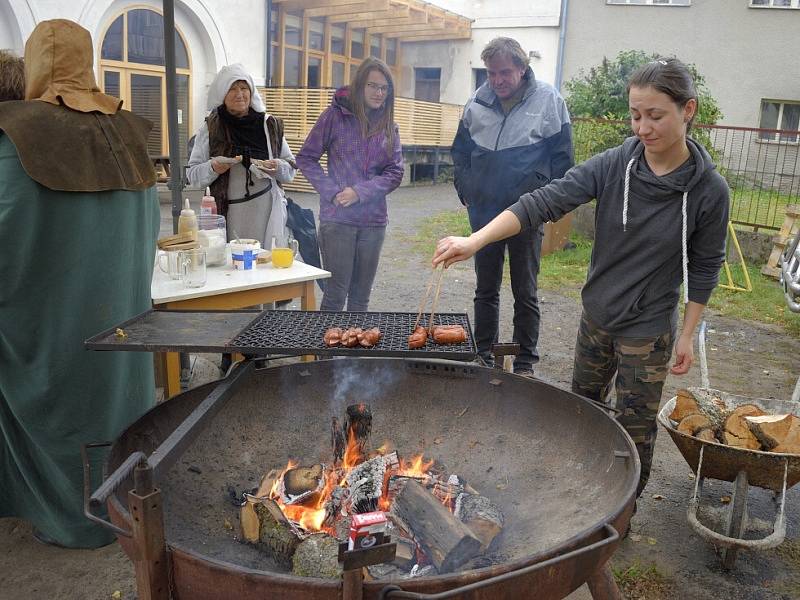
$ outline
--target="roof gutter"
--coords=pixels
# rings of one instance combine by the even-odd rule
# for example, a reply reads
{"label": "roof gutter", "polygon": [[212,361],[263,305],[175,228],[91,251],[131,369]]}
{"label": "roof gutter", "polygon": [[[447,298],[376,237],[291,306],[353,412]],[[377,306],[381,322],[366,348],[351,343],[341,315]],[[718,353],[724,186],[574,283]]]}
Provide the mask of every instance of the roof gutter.
{"label": "roof gutter", "polygon": [[555,79],[555,87],[560,93],[562,85],[564,58],[565,39],[566,35],[567,25],[568,8],[569,0],[561,0],[560,26],[556,68]]}
{"label": "roof gutter", "polygon": [[266,40],[265,59],[265,87],[271,87],[272,81],[271,74],[272,70],[271,57],[271,45],[272,39],[271,27],[272,5],[272,0],[266,0],[265,5],[265,36]]}

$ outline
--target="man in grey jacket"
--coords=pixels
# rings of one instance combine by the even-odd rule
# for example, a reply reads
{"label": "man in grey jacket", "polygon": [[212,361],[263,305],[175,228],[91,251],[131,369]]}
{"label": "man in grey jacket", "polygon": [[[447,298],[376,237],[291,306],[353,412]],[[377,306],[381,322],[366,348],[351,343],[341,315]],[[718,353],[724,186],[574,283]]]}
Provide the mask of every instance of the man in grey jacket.
{"label": "man in grey jacket", "polygon": [[[455,186],[460,199],[467,207],[472,230],[476,232],[517,201],[519,197],[563,176],[573,164],[571,125],[564,100],[552,86],[536,80],[529,64],[529,59],[516,40],[501,37],[493,40],[484,48],[481,57],[487,69],[487,82],[478,89],[466,105],[451,151],[455,168]],[[491,347],[498,340],[499,320],[499,292],[502,281],[505,251],[508,247],[512,291],[514,298],[514,319],[513,340],[520,344],[520,353],[513,364],[515,373],[532,377],[534,365],[539,359],[537,348],[540,314],[536,290],[536,280],[539,268],[543,227],[538,226],[505,240],[490,244],[474,255],[477,284],[474,301],[475,338],[480,358],[485,364],[492,364]]]}

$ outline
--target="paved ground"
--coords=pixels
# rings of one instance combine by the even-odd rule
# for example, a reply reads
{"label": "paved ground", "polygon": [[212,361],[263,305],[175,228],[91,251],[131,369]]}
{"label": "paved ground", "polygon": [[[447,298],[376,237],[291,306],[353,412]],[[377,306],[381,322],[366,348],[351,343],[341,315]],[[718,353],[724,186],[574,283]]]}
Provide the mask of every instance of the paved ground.
{"label": "paved ground", "polygon": [[[790,543],[777,550],[741,554],[734,573],[723,572],[712,547],[690,529],[685,515],[693,484],[691,472],[667,434],[662,433],[658,439],[653,477],[641,498],[630,535],[612,560],[618,569],[640,564],[636,573],[653,564],[672,587],[666,593],[644,585],[637,598],[747,599],[766,600],[800,598],[800,547]],[[39,545],[31,539],[29,525],[13,519],[1,519],[0,524],[0,600],[26,598],[110,599],[116,590],[122,598],[135,598],[132,568],[116,544],[96,551],[67,551]],[[800,342],[774,327],[738,322],[711,314],[707,316],[712,331],[709,335],[709,362],[712,385],[731,392],[758,397],[789,398],[799,370]],[[408,310],[416,305],[428,268],[427,258],[415,253],[410,243],[420,221],[430,215],[459,206],[450,186],[404,188],[390,198],[390,227],[371,301],[371,310]],[[540,347],[543,358],[536,373],[555,385],[569,385],[574,339],[579,313],[576,289],[541,292],[542,324]],[[441,311],[471,311],[474,274],[470,263],[450,269],[439,306]],[[749,510],[754,516],[770,517],[774,512],[771,494],[754,488],[750,495]],[[797,540],[800,492],[790,491],[787,502],[788,539]],[[697,368],[683,379],[669,377],[663,397],[670,398],[677,387],[700,384]],[[730,493],[728,484],[710,485],[703,501],[714,507],[722,507],[721,498]],[[510,339],[511,308],[510,291],[505,288],[502,303],[502,339]],[[217,376],[214,365],[202,356],[196,363],[194,384]],[[292,194],[300,204],[315,208],[316,196]],[[162,205],[162,231],[171,231],[168,205]],[[589,598],[584,588],[574,594],[574,598]]]}

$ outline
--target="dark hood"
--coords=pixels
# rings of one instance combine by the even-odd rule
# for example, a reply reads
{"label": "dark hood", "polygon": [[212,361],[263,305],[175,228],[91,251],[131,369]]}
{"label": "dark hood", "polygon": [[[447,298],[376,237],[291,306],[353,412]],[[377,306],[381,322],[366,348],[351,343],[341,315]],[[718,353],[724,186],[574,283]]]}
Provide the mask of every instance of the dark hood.
{"label": "dark hood", "polygon": [[704,147],[691,138],[687,136],[687,144],[692,157],[674,171],[664,176],[656,176],[643,159],[644,145],[637,137],[630,137],[624,143],[622,156],[626,166],[631,158],[636,159],[631,169],[631,174],[641,181],[648,183],[658,190],[663,190],[665,196],[670,196],[676,192],[683,194],[692,190],[708,171],[712,171],[716,168],[710,155]]}

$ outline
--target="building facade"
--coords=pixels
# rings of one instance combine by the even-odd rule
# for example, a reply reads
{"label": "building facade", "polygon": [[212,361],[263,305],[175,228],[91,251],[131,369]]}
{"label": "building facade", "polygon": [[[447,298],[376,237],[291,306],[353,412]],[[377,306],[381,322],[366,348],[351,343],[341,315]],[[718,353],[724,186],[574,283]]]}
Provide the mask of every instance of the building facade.
{"label": "building facade", "polygon": [[797,130],[800,117],[800,68],[793,58],[800,29],[800,2],[796,0],[569,0],[567,13],[564,60],[564,81],[568,80],[600,62],[604,56],[613,59],[620,51],[634,49],[678,57],[685,62],[694,63],[705,78],[708,89],[717,100],[723,113],[723,124],[739,126]]}
{"label": "building facade", "polygon": [[[253,77],[257,86],[296,87],[336,87],[346,83],[365,56],[376,56],[387,62],[401,86],[403,48],[434,39],[464,39],[470,37],[470,19],[420,0],[199,0],[175,0],[178,124],[182,149],[207,114],[206,97],[209,85],[221,66],[241,62]],[[162,4],[161,0],[0,0],[0,48],[9,48],[22,55],[25,41],[38,22],[62,17],[79,23],[91,33],[95,45],[97,81],[104,91],[122,98],[125,107],[150,119],[155,124],[148,143],[151,156],[167,155],[166,104]]]}

